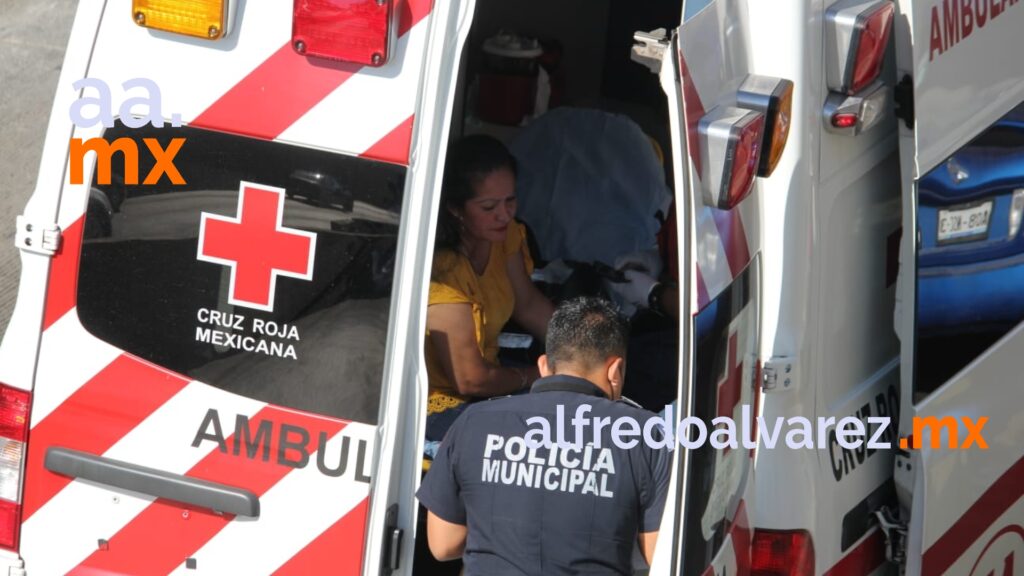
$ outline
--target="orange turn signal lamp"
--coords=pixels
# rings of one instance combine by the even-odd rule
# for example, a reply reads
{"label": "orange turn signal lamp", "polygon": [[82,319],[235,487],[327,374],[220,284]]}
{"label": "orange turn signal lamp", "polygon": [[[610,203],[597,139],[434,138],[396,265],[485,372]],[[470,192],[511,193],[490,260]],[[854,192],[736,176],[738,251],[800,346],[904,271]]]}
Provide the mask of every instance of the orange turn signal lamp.
{"label": "orange turn signal lamp", "polygon": [[132,16],[136,24],[144,27],[211,40],[217,40],[227,35],[233,15],[234,3],[229,0],[132,0]]}
{"label": "orange turn signal lamp", "polygon": [[771,77],[749,75],[738,90],[737,103],[740,107],[760,112],[765,116],[764,140],[757,175],[761,177],[767,177],[771,175],[779,161],[787,143],[792,117],[793,83],[789,80]]}

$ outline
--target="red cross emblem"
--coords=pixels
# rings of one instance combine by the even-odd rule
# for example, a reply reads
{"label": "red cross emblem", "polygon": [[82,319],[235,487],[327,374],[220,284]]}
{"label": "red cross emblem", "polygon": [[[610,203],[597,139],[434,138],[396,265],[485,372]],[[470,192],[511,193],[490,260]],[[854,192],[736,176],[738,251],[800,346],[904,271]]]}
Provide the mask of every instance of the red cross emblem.
{"label": "red cross emblem", "polygon": [[737,364],[737,333],[732,333],[729,338],[725,378],[718,382],[717,394],[718,398],[717,405],[717,417],[733,417],[736,407],[740,400],[742,381],[742,360]]}
{"label": "red cross emblem", "polygon": [[231,270],[229,297],[230,304],[272,312],[277,276],[285,276],[307,280],[312,280],[316,234],[282,226],[285,190],[241,181],[237,216],[233,218],[204,212],[201,216],[197,258],[202,261],[229,266]]}
{"label": "red cross emblem", "polygon": [[725,376],[718,384],[717,416],[732,417],[735,409],[740,400],[741,388],[742,361],[737,364],[737,333],[732,333],[729,338],[726,371]]}

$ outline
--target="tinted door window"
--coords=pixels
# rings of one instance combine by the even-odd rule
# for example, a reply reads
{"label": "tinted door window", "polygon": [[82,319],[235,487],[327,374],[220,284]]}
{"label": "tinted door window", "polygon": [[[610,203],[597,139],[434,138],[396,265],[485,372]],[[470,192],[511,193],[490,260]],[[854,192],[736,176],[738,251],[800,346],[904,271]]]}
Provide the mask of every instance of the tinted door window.
{"label": "tinted door window", "polygon": [[78,288],[78,312],[84,326],[95,335],[135,355],[214,386],[266,402],[367,423],[377,421],[405,168],[321,151],[187,128],[129,129],[118,126],[106,131],[107,141],[126,136],[139,147],[139,181],[157,164],[143,140],[154,137],[166,149],[174,137],[187,139],[173,161],[186,184],[173,185],[165,174],[155,185],[128,184],[121,156],[114,156],[110,184],[93,183],[86,220]]}
{"label": "tinted door window", "polygon": [[[695,353],[692,415],[704,422],[709,435],[700,447],[691,451],[684,523],[683,574],[701,574],[719,552],[737,517],[752,462],[740,436],[736,436],[737,448],[727,450],[714,447],[708,438],[715,429],[711,422],[720,415],[732,418],[737,422],[736,433],[743,434],[739,424],[744,404],[750,405],[751,411],[755,411],[754,388],[757,384],[751,359],[756,347],[757,330],[753,274],[757,259],[736,278],[734,282],[698,313],[694,320],[696,345]],[[691,428],[691,440],[697,434]]]}
{"label": "tinted door window", "polygon": [[1020,232],[1024,215],[1024,104],[1021,104],[922,178],[918,182],[917,311],[917,330],[915,402],[941,385],[985,351],[1024,318],[1024,235]]}

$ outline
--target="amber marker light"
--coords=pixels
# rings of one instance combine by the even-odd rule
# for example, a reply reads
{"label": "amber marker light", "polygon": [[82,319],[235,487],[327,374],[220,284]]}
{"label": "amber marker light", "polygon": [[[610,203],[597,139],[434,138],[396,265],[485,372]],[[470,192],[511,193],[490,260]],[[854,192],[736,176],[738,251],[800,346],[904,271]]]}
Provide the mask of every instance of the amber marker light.
{"label": "amber marker light", "polygon": [[765,125],[764,140],[757,175],[761,177],[767,177],[771,175],[779,161],[785,148],[790,130],[793,93],[794,86],[791,81],[779,78],[750,75],[744,81],[737,94],[737,102],[740,107],[760,112],[765,116]]}
{"label": "amber marker light", "polygon": [[132,0],[132,17],[137,25],[167,32],[211,40],[216,40],[226,35],[229,9],[229,0]]}

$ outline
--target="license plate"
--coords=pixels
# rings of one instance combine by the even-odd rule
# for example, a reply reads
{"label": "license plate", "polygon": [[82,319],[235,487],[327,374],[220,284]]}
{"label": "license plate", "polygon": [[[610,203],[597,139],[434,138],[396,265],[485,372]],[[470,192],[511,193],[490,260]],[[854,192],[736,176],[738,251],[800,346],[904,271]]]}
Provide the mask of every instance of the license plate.
{"label": "license plate", "polygon": [[993,201],[987,201],[970,207],[944,210],[938,210],[938,222],[937,243],[942,244],[969,241],[983,238],[987,236]]}

